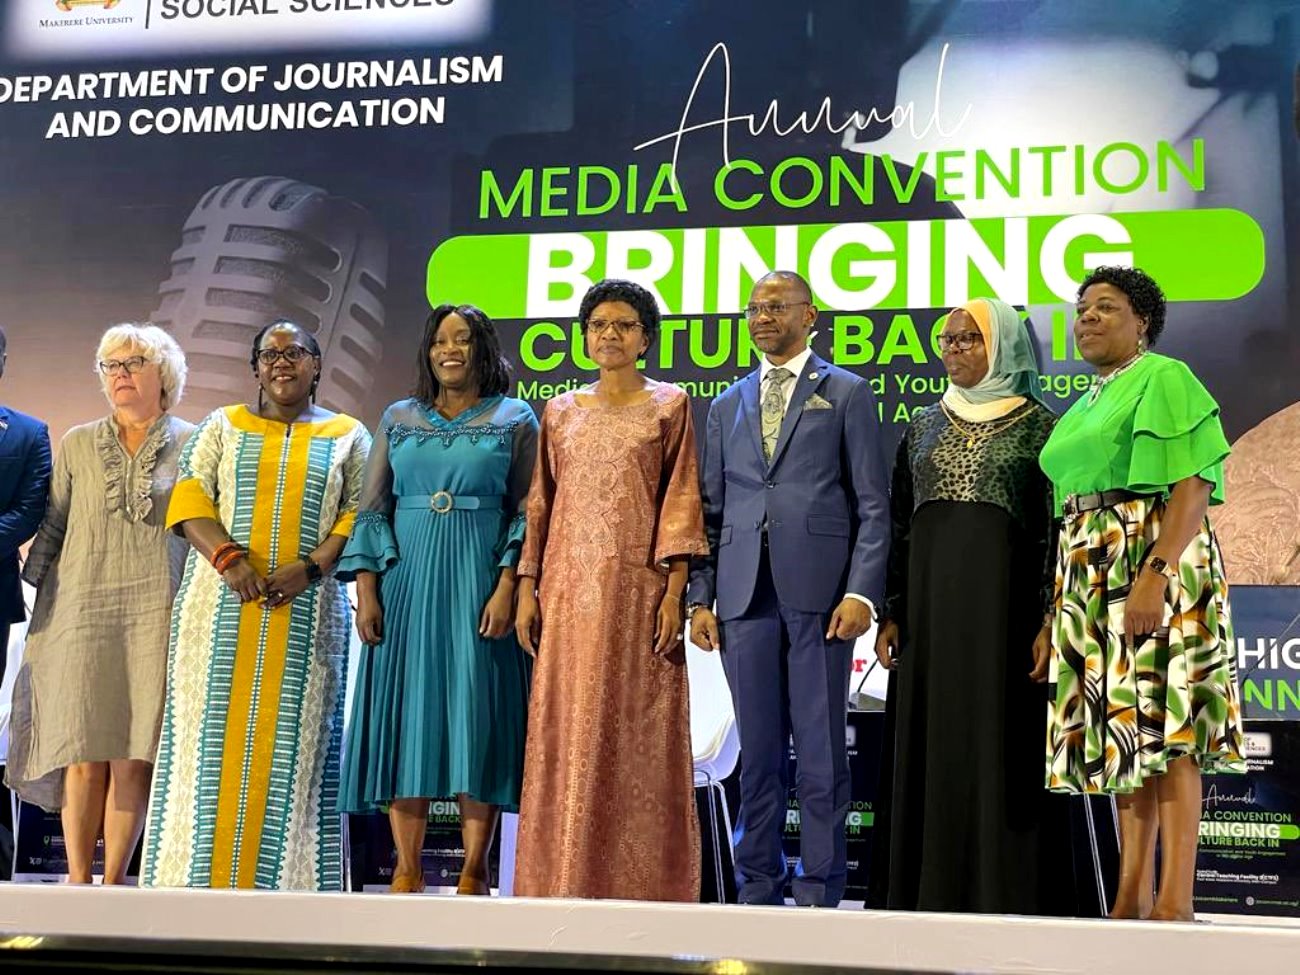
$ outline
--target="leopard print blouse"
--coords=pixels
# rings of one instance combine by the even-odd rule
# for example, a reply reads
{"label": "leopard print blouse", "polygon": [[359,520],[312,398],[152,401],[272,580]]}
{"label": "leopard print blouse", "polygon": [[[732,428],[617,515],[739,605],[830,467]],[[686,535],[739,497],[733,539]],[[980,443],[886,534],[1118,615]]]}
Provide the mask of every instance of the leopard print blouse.
{"label": "leopard print blouse", "polygon": [[[1042,599],[1044,607],[1050,602],[1053,585],[1056,529],[1053,517],[1052,486],[1038,466],[1038,456],[1058,418],[1044,406],[1032,400],[1006,416],[987,423],[973,423],[947,415],[938,402],[915,414],[898,448],[891,495],[892,543],[887,584],[885,618],[900,622],[905,600],[907,539],[913,517],[924,504],[934,501],[981,502],[1003,507],[1031,536],[1047,544]],[[999,431],[988,436],[990,428]]]}

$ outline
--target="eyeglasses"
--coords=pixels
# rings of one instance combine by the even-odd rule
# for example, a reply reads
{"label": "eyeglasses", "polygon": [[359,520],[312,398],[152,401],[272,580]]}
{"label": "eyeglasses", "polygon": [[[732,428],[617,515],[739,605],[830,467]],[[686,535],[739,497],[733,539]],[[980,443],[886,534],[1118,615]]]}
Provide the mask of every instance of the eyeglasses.
{"label": "eyeglasses", "polygon": [[941,351],[946,351],[950,350],[962,353],[969,351],[978,343],[983,343],[982,335],[977,331],[967,331],[962,333],[950,334],[939,334],[936,340]]}
{"label": "eyeglasses", "polygon": [[612,330],[617,337],[621,339],[627,335],[634,329],[643,328],[642,323],[634,320],[620,320],[608,321],[597,319],[590,319],[587,324],[587,331],[598,336]]}
{"label": "eyeglasses", "polygon": [[289,363],[295,365],[305,359],[314,356],[310,351],[298,345],[290,345],[283,349],[266,348],[256,352],[256,358],[259,363],[265,366],[272,366],[282,358]]}
{"label": "eyeglasses", "polygon": [[132,375],[139,373],[149,361],[146,357],[136,355],[123,360],[104,360],[97,363],[99,371],[106,376],[122,372]]}
{"label": "eyeglasses", "polygon": [[793,308],[803,305],[811,305],[810,301],[799,301],[795,302],[765,302],[748,304],[743,311],[746,320],[753,320],[763,315],[770,317],[780,317]]}

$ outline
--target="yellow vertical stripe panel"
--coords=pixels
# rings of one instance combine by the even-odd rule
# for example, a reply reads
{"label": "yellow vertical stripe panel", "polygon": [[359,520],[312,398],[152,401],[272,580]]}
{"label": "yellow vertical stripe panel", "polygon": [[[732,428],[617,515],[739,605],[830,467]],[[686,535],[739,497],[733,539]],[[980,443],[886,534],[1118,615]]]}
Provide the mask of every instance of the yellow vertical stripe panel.
{"label": "yellow vertical stripe panel", "polygon": [[215,831],[212,851],[210,885],[214,888],[231,887],[236,835],[240,824],[242,808],[241,793],[247,729],[252,707],[252,694],[256,668],[261,619],[264,611],[258,602],[250,602],[241,607],[239,630],[225,730]]}
{"label": "yellow vertical stripe panel", "polygon": [[[247,732],[254,708],[254,688],[257,681],[262,618],[265,612],[258,601],[242,606],[226,726],[211,869],[211,887],[232,887],[236,838],[238,834],[241,862],[250,855],[245,795],[256,805],[256,797],[247,792],[244,774]],[[265,575],[277,514],[274,502],[285,437],[290,428],[267,424],[263,431],[247,557],[250,565],[260,574]],[[252,860],[256,859],[256,846],[251,848]]]}
{"label": "yellow vertical stripe panel", "polygon": [[[275,747],[280,698],[288,648],[291,606],[286,605],[268,613],[258,700],[246,786],[248,801],[244,814],[242,851],[236,875],[237,886],[248,889],[255,885],[259,849],[265,823],[266,805]],[[305,494],[312,431],[304,425],[289,426],[290,441],[282,475],[283,492],[278,505],[279,526],[275,559],[277,566],[290,563],[298,558],[300,540],[304,527],[301,523]],[[314,529],[309,526],[308,530],[314,538]]]}

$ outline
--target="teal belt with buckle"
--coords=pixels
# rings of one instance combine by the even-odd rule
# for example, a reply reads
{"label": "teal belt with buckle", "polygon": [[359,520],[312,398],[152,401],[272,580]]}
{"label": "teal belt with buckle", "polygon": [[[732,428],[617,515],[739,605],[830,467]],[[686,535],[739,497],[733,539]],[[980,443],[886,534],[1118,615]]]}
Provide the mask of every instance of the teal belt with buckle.
{"label": "teal belt with buckle", "polygon": [[396,508],[401,509],[418,509],[427,510],[440,514],[446,514],[454,509],[469,510],[499,510],[503,508],[505,499],[502,495],[485,496],[454,495],[447,491],[439,491],[430,495],[405,495],[397,497]]}

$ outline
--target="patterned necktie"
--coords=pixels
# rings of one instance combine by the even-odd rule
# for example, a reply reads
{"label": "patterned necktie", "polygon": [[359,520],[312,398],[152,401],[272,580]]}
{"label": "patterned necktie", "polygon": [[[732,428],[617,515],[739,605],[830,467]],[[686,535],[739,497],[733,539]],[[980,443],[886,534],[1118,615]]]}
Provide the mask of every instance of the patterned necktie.
{"label": "patterned necktie", "polygon": [[761,420],[762,442],[765,460],[771,461],[779,435],[786,405],[785,394],[786,385],[794,376],[787,368],[776,367],[770,370],[766,378],[767,387],[761,403]]}

